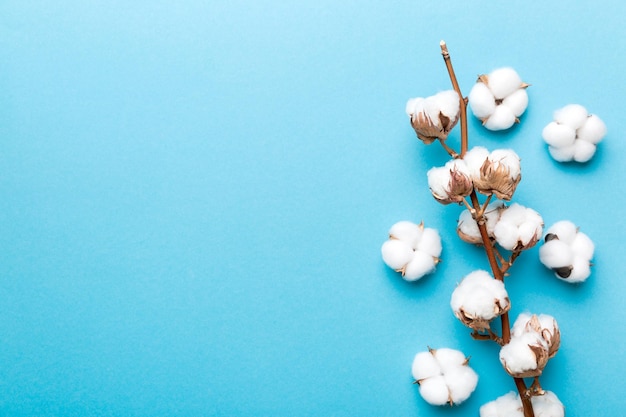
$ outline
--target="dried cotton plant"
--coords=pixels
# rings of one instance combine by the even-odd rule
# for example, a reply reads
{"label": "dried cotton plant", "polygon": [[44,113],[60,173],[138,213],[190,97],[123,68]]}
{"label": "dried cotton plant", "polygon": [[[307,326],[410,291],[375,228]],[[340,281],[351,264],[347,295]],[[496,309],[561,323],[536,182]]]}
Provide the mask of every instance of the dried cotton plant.
{"label": "dried cotton plant", "polygon": [[[450,304],[454,315],[469,328],[474,339],[492,341],[500,345],[499,358],[503,368],[512,378],[517,392],[510,392],[482,406],[480,416],[564,417],[564,407],[555,394],[542,388],[539,378],[550,360],[558,352],[561,336],[556,319],[546,314],[521,313],[511,327],[509,315],[511,304],[505,285],[505,277],[513,264],[523,252],[543,241],[540,253],[540,261],[560,279],[573,283],[584,281],[589,275],[594,246],[591,240],[569,221],[561,221],[552,226],[543,239],[543,219],[535,210],[511,201],[522,176],[520,157],[511,149],[490,150],[479,146],[469,149],[468,138],[467,105],[471,107],[473,113],[488,130],[505,130],[518,123],[528,104],[527,86],[513,68],[500,68],[478,78],[468,97],[464,97],[459,87],[446,44],[442,41],[440,46],[453,89],[424,98],[413,98],[408,101],[406,111],[417,137],[425,144],[439,143],[452,158],[444,166],[431,168],[427,173],[429,188],[435,200],[444,205],[455,203],[466,207],[457,221],[457,234],[465,242],[483,246],[490,270],[472,271],[462,279],[452,294]],[[479,378],[469,365],[469,359],[459,351],[447,348],[430,349],[415,356],[412,372],[424,400],[433,405],[457,404],[467,399],[475,389]],[[435,271],[442,248],[438,231],[406,221],[394,225],[389,232],[389,240],[382,245],[383,261],[407,280],[413,281]],[[554,120],[542,131],[551,155],[558,160],[584,161],[592,157],[596,145],[607,131],[598,116],[590,115],[582,106],[571,105],[555,112]],[[458,123],[461,131],[460,151],[455,150],[446,143],[449,133]],[[529,386],[524,378],[533,378]]]}

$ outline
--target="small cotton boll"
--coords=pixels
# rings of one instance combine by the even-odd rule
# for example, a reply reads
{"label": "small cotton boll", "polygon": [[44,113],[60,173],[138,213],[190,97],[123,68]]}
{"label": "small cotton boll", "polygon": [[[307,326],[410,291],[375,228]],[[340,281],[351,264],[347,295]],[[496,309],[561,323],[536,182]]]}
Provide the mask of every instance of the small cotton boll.
{"label": "small cotton boll", "polygon": [[460,110],[460,102],[459,95],[453,90],[449,90],[438,93],[434,97],[441,112],[447,117],[452,119],[456,118]]}
{"label": "small cotton boll", "polygon": [[[480,417],[523,417],[523,409],[518,395],[514,392],[509,392],[509,393],[483,405],[480,409]],[[548,417],[547,415],[542,417]]]}
{"label": "small cotton boll", "polygon": [[419,386],[419,390],[420,394],[425,401],[432,405],[446,405],[450,400],[449,391],[444,376],[440,375],[423,380]]}
{"label": "small cotton boll", "polygon": [[566,125],[559,124],[555,122],[551,122],[545,126],[542,132],[542,136],[544,140],[548,145],[559,148],[567,146],[573,145],[576,138],[576,130]]}
{"label": "small cotton boll", "polygon": [[524,333],[520,336],[511,338],[510,342],[501,348],[499,356],[501,362],[509,374],[516,376],[538,376],[541,372],[542,368],[537,369],[539,367],[537,354],[529,346],[542,347],[545,349],[546,360],[548,355],[547,348],[542,344],[544,343],[539,334],[534,333]]}
{"label": "small cotton boll", "polygon": [[417,245],[417,243],[421,238],[423,231],[423,225],[418,225],[412,222],[408,221],[401,221],[396,223],[390,228],[389,232],[389,236],[395,239],[397,239],[405,242],[415,249]]}
{"label": "small cotton boll", "polygon": [[403,278],[408,281],[415,281],[430,273],[434,271],[436,266],[435,261],[432,256],[420,251],[413,252],[413,257],[405,266],[403,272]]}
{"label": "small cotton boll", "polygon": [[442,247],[440,235],[436,229],[429,228],[425,228],[422,236],[417,248],[418,251],[423,252],[431,256],[436,258],[440,256],[442,251]]}
{"label": "small cotton boll", "polygon": [[468,366],[460,366],[445,373],[444,377],[449,390],[450,397],[453,403],[459,404],[467,399],[475,389],[478,381],[478,376],[475,371]]}
{"label": "small cotton boll", "polygon": [[579,231],[571,243],[571,247],[572,251],[576,254],[576,256],[586,260],[592,260],[594,253],[594,244],[592,240],[585,234]]}
{"label": "small cotton boll", "polygon": [[580,128],[585,122],[587,120],[588,114],[587,110],[582,106],[577,104],[570,104],[554,112],[554,119],[557,123],[566,125],[574,129]]}
{"label": "small cotton boll", "polygon": [[513,68],[506,67],[504,68],[500,68],[493,71],[488,75],[488,86],[496,99],[503,99],[522,86],[522,81],[519,75]]}
{"label": "small cotton boll", "polygon": [[413,259],[415,253],[411,247],[406,242],[393,239],[383,243],[381,250],[383,260],[386,265],[395,270],[401,269],[409,262]]}
{"label": "small cotton boll", "polygon": [[412,374],[415,381],[420,381],[424,379],[433,377],[434,376],[438,376],[442,374],[441,368],[438,362],[430,351],[418,353],[414,358],[412,366]]}
{"label": "small cotton boll", "polygon": [[551,146],[549,146],[549,152],[553,159],[559,162],[567,162],[572,161],[574,157],[575,149],[574,144],[564,147],[559,148]]}
{"label": "small cotton boll", "polygon": [[592,158],[596,151],[596,145],[586,141],[580,139],[575,141],[574,148],[574,157],[573,159],[577,162],[583,163],[588,161]]}
{"label": "small cotton boll", "polygon": [[458,220],[458,224],[457,229],[462,239],[471,243],[477,243],[482,242],[482,238],[477,224],[473,218],[469,210],[465,209],[461,213]]}
{"label": "small cotton boll", "polygon": [[556,239],[545,243],[540,247],[539,252],[540,262],[549,269],[553,269],[565,267],[571,265],[574,259],[574,255],[569,245],[563,241]]}
{"label": "small cotton boll", "polygon": [[606,134],[607,130],[606,126],[602,120],[598,116],[594,115],[590,115],[587,119],[585,123],[576,131],[578,139],[586,141],[595,144],[599,143],[603,138]]}
{"label": "small cotton boll", "polygon": [[439,196],[440,198],[444,198],[448,196],[448,191],[451,177],[450,174],[450,168],[445,167],[434,167],[428,170],[427,173],[428,184],[431,191],[433,195]]}
{"label": "small cotton boll", "polygon": [[528,105],[528,95],[526,89],[518,89],[518,90],[509,95],[503,100],[502,104],[510,109],[514,115],[514,116],[518,117],[522,115],[526,109]]}
{"label": "small cotton boll", "polygon": [[477,82],[472,88],[468,97],[468,103],[475,117],[482,119],[489,117],[495,111],[496,105],[495,98],[487,85],[481,82]]}
{"label": "small cotton boll", "polygon": [[545,391],[543,395],[538,396],[534,396],[530,399],[533,406],[535,417],[565,417],[565,410],[563,405],[558,398],[554,393],[549,391]]}
{"label": "small cotton boll", "polygon": [[495,131],[505,130],[511,127],[515,123],[516,119],[515,115],[511,109],[505,106],[500,105],[496,107],[493,113],[484,123],[484,127],[490,130]]}

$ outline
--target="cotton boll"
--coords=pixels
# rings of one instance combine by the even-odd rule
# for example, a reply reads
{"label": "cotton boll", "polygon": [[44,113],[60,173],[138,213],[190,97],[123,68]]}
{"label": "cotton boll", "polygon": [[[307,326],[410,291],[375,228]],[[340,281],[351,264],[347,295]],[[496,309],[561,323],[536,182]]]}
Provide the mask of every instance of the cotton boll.
{"label": "cotton boll", "polygon": [[495,111],[496,105],[495,98],[487,85],[481,82],[477,82],[472,88],[468,97],[468,102],[475,117],[482,119],[489,117]]}
{"label": "cotton boll", "polygon": [[528,313],[520,313],[514,323],[511,329],[511,336],[516,337],[520,336],[527,331],[526,326],[530,319],[531,319],[532,315]]}
{"label": "cotton boll", "polygon": [[523,222],[518,228],[518,239],[522,244],[526,246],[533,240],[539,240],[541,233],[541,229],[537,229],[537,224],[534,222]]}
{"label": "cotton boll", "polygon": [[508,222],[503,222],[501,217],[501,219],[496,225],[494,229],[494,235],[498,244],[506,249],[511,250],[517,245],[518,239],[518,229],[516,225]]}
{"label": "cotton boll", "polygon": [[509,95],[503,100],[502,104],[510,109],[514,115],[514,116],[518,117],[522,115],[525,111],[527,107],[528,103],[528,95],[525,89],[519,89]]}
{"label": "cotton boll", "polygon": [[482,242],[482,238],[477,224],[470,213],[467,209],[462,211],[459,217],[457,224],[457,231],[459,235],[463,240],[468,242],[477,244]]}
{"label": "cotton boll", "polygon": [[419,386],[419,392],[425,401],[432,405],[446,405],[450,400],[450,395],[444,376],[440,375],[423,380]]}
{"label": "cotton boll", "polygon": [[558,398],[554,393],[549,391],[545,391],[543,395],[538,396],[534,396],[530,399],[533,406],[535,417],[565,417],[565,410],[563,405]]}
{"label": "cotton boll", "polygon": [[559,162],[568,162],[574,159],[575,148],[573,144],[572,145],[558,148],[551,146],[548,148],[549,152],[553,159]]}
{"label": "cotton boll", "polygon": [[588,112],[583,106],[576,104],[570,104],[554,112],[554,119],[557,123],[566,125],[574,129],[580,128],[586,121],[588,116]]}
{"label": "cotton boll", "polygon": [[435,376],[438,376],[442,374],[441,368],[438,362],[430,351],[425,352],[421,352],[416,355],[413,361],[412,368],[412,372],[413,378],[417,381]]}
{"label": "cotton boll", "polygon": [[456,317],[464,324],[469,327],[480,331],[488,329],[491,320],[507,311],[510,307],[509,298],[503,283],[495,279],[488,273],[482,270],[478,270],[471,273],[464,278],[454,290],[451,297],[450,305]]}
{"label": "cotton boll", "polygon": [[[499,354],[500,360],[508,373],[515,377],[528,377],[540,375],[548,357],[548,351],[540,335],[534,333],[525,333],[517,337],[511,338],[510,342],[502,347]],[[537,355],[540,352],[541,356]]]}
{"label": "cotton boll", "polygon": [[560,148],[568,146],[573,145],[576,138],[576,130],[566,125],[559,124],[555,122],[551,122],[545,126],[542,132],[542,136],[545,142],[549,145],[558,148]]}
{"label": "cotton boll", "polygon": [[577,131],[577,135],[578,139],[586,141],[590,143],[596,144],[600,142],[606,134],[607,130],[606,126],[602,120],[598,116],[594,115],[590,115],[585,122]]}
{"label": "cotton boll", "polygon": [[442,251],[442,246],[440,236],[437,230],[430,228],[424,229],[422,237],[420,241],[417,246],[417,250],[421,252],[425,253],[435,258],[440,256]]}
{"label": "cotton boll", "polygon": [[576,140],[574,146],[574,157],[573,159],[577,162],[583,163],[588,161],[592,158],[596,151],[596,146],[589,142],[582,140]]}
{"label": "cotton boll", "polygon": [[519,75],[513,68],[506,67],[504,68],[500,68],[493,71],[488,75],[488,86],[496,99],[503,99],[522,86],[522,81]]}
{"label": "cotton boll", "polygon": [[539,250],[540,262],[548,268],[553,269],[565,267],[572,264],[574,257],[573,252],[568,244],[563,241],[555,239],[545,243],[541,246]]}
{"label": "cotton boll", "polygon": [[428,184],[432,194],[441,198],[444,198],[448,196],[448,192],[450,181],[450,169],[445,167],[434,167],[428,170],[427,173]]}
{"label": "cotton boll", "polygon": [[513,179],[517,178],[521,173],[520,159],[518,155],[511,149],[495,149],[487,158],[495,164],[498,164],[507,168],[509,172],[509,176]]}
{"label": "cotton boll", "polygon": [[405,109],[406,112],[409,117],[417,113],[423,108],[423,104],[424,98],[418,97],[420,98],[412,98],[408,100]]}
{"label": "cotton boll", "polygon": [[458,404],[466,400],[472,393],[475,389],[478,381],[478,376],[474,370],[467,366],[460,366],[446,372],[444,376],[449,392],[451,400],[456,404]]}
{"label": "cotton boll", "polygon": [[417,251],[413,253],[413,258],[408,262],[404,268],[403,273],[403,278],[409,281],[414,281],[434,271],[436,266],[435,261],[432,256],[420,251]]}
{"label": "cotton boll", "polygon": [[395,239],[397,239],[408,243],[411,247],[416,248],[417,244],[421,237],[423,232],[423,226],[421,226],[409,221],[401,221],[396,223],[390,228],[389,232],[389,236]]}
{"label": "cotton boll", "polygon": [[471,149],[464,155],[463,159],[468,169],[469,174],[472,178],[472,179],[480,177],[480,170],[485,161],[489,155],[489,151],[485,148],[480,146],[476,146]]}
{"label": "cotton boll", "polygon": [[484,127],[490,130],[495,131],[504,130],[509,128],[515,123],[516,119],[515,115],[511,109],[505,106],[499,105],[501,106],[497,106],[493,113],[484,123]]}
{"label": "cotton boll", "polygon": [[464,365],[467,359],[465,355],[461,351],[453,349],[447,348],[440,348],[433,351],[435,357],[440,365],[443,373],[445,373],[452,369],[459,367]]}

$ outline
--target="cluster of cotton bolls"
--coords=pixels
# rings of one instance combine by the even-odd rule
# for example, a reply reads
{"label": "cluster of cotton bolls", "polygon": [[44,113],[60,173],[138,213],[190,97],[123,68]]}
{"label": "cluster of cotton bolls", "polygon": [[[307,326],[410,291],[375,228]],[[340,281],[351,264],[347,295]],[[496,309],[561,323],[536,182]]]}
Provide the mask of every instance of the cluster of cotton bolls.
{"label": "cluster of cotton bolls", "polygon": [[[543,218],[534,210],[515,203],[507,207],[501,202],[496,201],[489,204],[485,210],[484,217],[488,235],[491,240],[496,242],[505,249],[513,251],[525,250],[535,245],[541,237],[543,229]],[[478,225],[467,208],[460,214],[457,225],[457,232],[460,238],[468,243],[483,244]]]}
{"label": "cluster of cotton bolls", "polygon": [[448,90],[426,98],[421,97],[409,99],[406,105],[406,112],[418,137],[427,144],[432,143],[435,139],[445,140],[458,121],[460,113],[460,99],[458,94],[453,90]]}
{"label": "cluster of cotton bolls", "polygon": [[416,224],[409,221],[400,221],[392,226],[389,232],[389,239],[383,244],[381,249],[383,261],[391,268],[401,273],[403,278],[408,281],[415,281],[434,271],[439,260],[442,249],[441,240],[438,231],[432,228],[425,228],[423,224]]}
{"label": "cluster of cotton bolls", "polygon": [[474,115],[481,120],[487,129],[496,131],[510,128],[526,110],[528,103],[528,96],[526,90],[529,84],[523,83],[517,72],[510,67],[496,69],[487,75],[481,75],[468,96],[468,102]]}
{"label": "cluster of cotton bolls", "polygon": [[415,356],[412,366],[412,374],[419,387],[420,395],[431,405],[459,404],[467,399],[475,389],[478,381],[478,374],[468,365],[469,359],[461,352],[450,348],[432,349],[419,353]]}
{"label": "cluster of cotton bolls", "polygon": [[521,178],[520,157],[511,149],[499,149],[489,152],[486,148],[478,146],[468,151],[462,159],[452,159],[442,167],[433,167],[427,173],[429,187],[434,198],[445,205],[454,202],[461,202],[465,197],[469,196],[474,188],[479,192],[486,195],[495,194],[498,199],[510,200]]}
{"label": "cluster of cotton bolls", "polygon": [[477,270],[466,276],[455,289],[452,294],[450,304],[455,316],[465,325],[475,330],[480,331],[489,329],[489,324],[492,320],[506,312],[510,309],[510,303],[508,295],[503,282],[495,279],[487,272],[483,270]]}
{"label": "cluster of cotton bolls", "polygon": [[[487,403],[480,408],[480,417],[524,417],[523,408],[518,394],[514,392],[510,392],[488,403]],[[555,394],[549,391],[545,391],[543,395],[533,396],[531,399],[535,417],[564,417],[565,413],[564,406]]]}
{"label": "cluster of cotton bolls", "polygon": [[565,220],[557,222],[546,231],[545,242],[541,247],[539,251],[540,260],[543,265],[555,272],[555,277],[571,283],[575,283],[584,281],[590,276],[591,272],[590,267],[594,252],[594,246],[593,242],[586,234],[582,233],[574,223]]}
{"label": "cluster of cotton bolls", "polygon": [[580,162],[587,162],[592,158],[596,151],[596,146],[603,138],[606,134],[607,129],[604,123],[598,116],[588,113],[583,106],[575,104],[570,104],[554,112],[554,121],[550,122],[543,130],[542,135],[545,142],[549,145],[548,149],[550,154],[556,161],[563,162],[573,161]]}
{"label": "cluster of cotton bolls", "polygon": [[519,315],[511,331],[511,340],[501,348],[499,358],[506,371],[515,378],[535,377],[540,376],[549,359],[557,353],[560,345],[560,332],[556,320],[551,316],[543,314],[538,316],[523,313]]}

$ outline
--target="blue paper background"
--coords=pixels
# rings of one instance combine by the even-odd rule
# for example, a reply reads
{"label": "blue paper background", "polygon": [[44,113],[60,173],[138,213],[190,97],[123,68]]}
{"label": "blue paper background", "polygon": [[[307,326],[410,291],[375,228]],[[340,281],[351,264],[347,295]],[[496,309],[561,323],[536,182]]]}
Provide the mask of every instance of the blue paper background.
{"label": "blue paper background", "polygon": [[[486,133],[474,119],[470,123],[471,145],[514,148],[522,158],[523,177],[514,200],[540,211],[547,225],[562,219],[574,220],[597,243],[594,273],[584,285],[570,286],[553,278],[538,262],[536,248],[523,256],[507,281],[515,315],[523,310],[553,314],[563,332],[562,350],[548,365],[542,382],[566,403],[568,416],[618,415],[623,405],[624,346],[624,166],[624,1],[543,2],[376,1],[55,1],[7,0],[0,7],[0,414],[10,416],[158,416],[401,416],[478,415],[478,406],[515,388],[498,363],[496,345],[470,340],[467,330],[453,316],[447,303],[455,284],[473,269],[488,267],[480,250],[461,243],[453,232],[459,207],[437,205],[428,192],[425,171],[448,160],[442,149],[417,142],[403,110],[408,97],[430,95],[451,86],[439,52],[439,39],[447,40],[462,89],[467,94],[477,75],[501,66],[513,66],[529,84],[530,105],[520,124],[506,134]],[[413,355],[429,346],[458,348],[470,355],[481,380],[474,395],[457,409],[429,407],[419,396],[409,374]],[[609,133],[591,163],[564,166],[551,160],[539,135],[555,109],[572,102],[582,104],[605,120]],[[407,283],[382,263],[379,250],[392,223],[406,219],[440,229],[444,241],[443,261],[435,274],[415,283]],[[449,141],[458,144],[458,129]]]}

